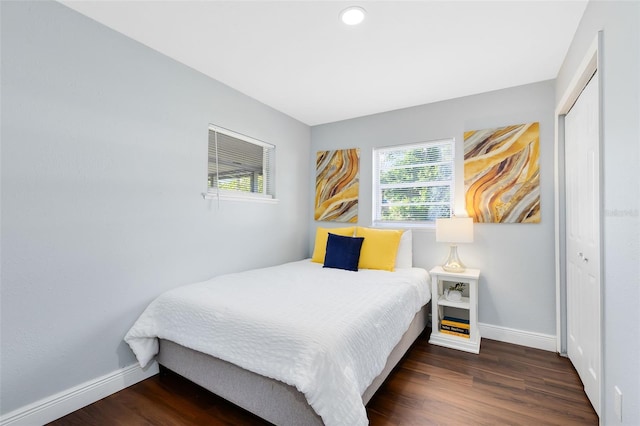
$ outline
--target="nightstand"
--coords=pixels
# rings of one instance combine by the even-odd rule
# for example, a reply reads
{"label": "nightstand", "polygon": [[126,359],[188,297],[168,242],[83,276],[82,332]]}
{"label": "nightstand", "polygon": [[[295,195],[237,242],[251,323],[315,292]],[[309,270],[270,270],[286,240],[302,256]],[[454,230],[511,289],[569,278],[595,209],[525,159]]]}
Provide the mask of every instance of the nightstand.
{"label": "nightstand", "polygon": [[[440,265],[429,270],[432,282],[432,330],[429,343],[473,353],[479,353],[481,339],[478,327],[478,288],[480,269],[467,269],[463,272],[447,272]],[[462,283],[464,287],[461,300],[449,300],[444,292],[457,283]]]}

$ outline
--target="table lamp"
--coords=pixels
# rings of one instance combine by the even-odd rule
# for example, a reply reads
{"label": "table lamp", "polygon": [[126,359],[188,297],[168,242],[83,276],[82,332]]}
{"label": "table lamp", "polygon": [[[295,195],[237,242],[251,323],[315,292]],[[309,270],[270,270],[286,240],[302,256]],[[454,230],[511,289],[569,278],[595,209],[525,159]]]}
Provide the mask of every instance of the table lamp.
{"label": "table lamp", "polygon": [[450,243],[450,251],[448,257],[442,267],[446,272],[463,272],[466,268],[458,257],[457,248],[457,243],[469,243],[473,242],[473,219],[469,217],[452,217],[450,218],[442,218],[436,219],[436,242],[441,242]]}

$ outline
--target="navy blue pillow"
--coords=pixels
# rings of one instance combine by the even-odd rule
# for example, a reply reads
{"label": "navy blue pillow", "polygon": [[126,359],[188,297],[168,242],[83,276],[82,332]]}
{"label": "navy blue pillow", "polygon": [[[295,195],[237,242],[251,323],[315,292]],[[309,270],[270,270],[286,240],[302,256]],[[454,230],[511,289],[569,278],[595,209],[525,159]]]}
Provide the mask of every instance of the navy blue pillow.
{"label": "navy blue pillow", "polygon": [[354,271],[358,271],[358,266],[361,249],[364,237],[348,237],[329,233],[327,242],[325,258],[323,267],[328,268],[334,268]]}

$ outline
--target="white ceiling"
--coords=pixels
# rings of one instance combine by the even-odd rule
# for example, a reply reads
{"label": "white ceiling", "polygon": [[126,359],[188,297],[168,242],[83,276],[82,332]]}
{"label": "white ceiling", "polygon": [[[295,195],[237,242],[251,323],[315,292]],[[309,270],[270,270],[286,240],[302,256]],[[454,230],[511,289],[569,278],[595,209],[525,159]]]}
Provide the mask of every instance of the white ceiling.
{"label": "white ceiling", "polygon": [[[588,0],[554,1],[254,1],[74,1],[60,0],[66,5],[152,48],[309,125],[315,125],[555,78]],[[357,27],[349,27],[339,22],[338,13],[349,5],[359,5],[367,10],[366,22]]]}

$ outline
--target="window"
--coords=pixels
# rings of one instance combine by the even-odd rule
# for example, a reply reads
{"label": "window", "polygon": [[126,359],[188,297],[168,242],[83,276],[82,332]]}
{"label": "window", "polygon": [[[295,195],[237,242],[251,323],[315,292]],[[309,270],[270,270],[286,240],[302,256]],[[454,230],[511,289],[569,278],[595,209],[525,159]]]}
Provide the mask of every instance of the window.
{"label": "window", "polygon": [[274,180],[275,146],[229,130],[210,125],[208,141],[208,163],[207,196],[212,197],[244,199],[273,199],[275,195],[274,186]]}
{"label": "window", "polygon": [[454,139],[442,140],[374,149],[373,182],[373,225],[393,224],[416,225],[434,224],[436,218],[451,217],[454,197]]}

